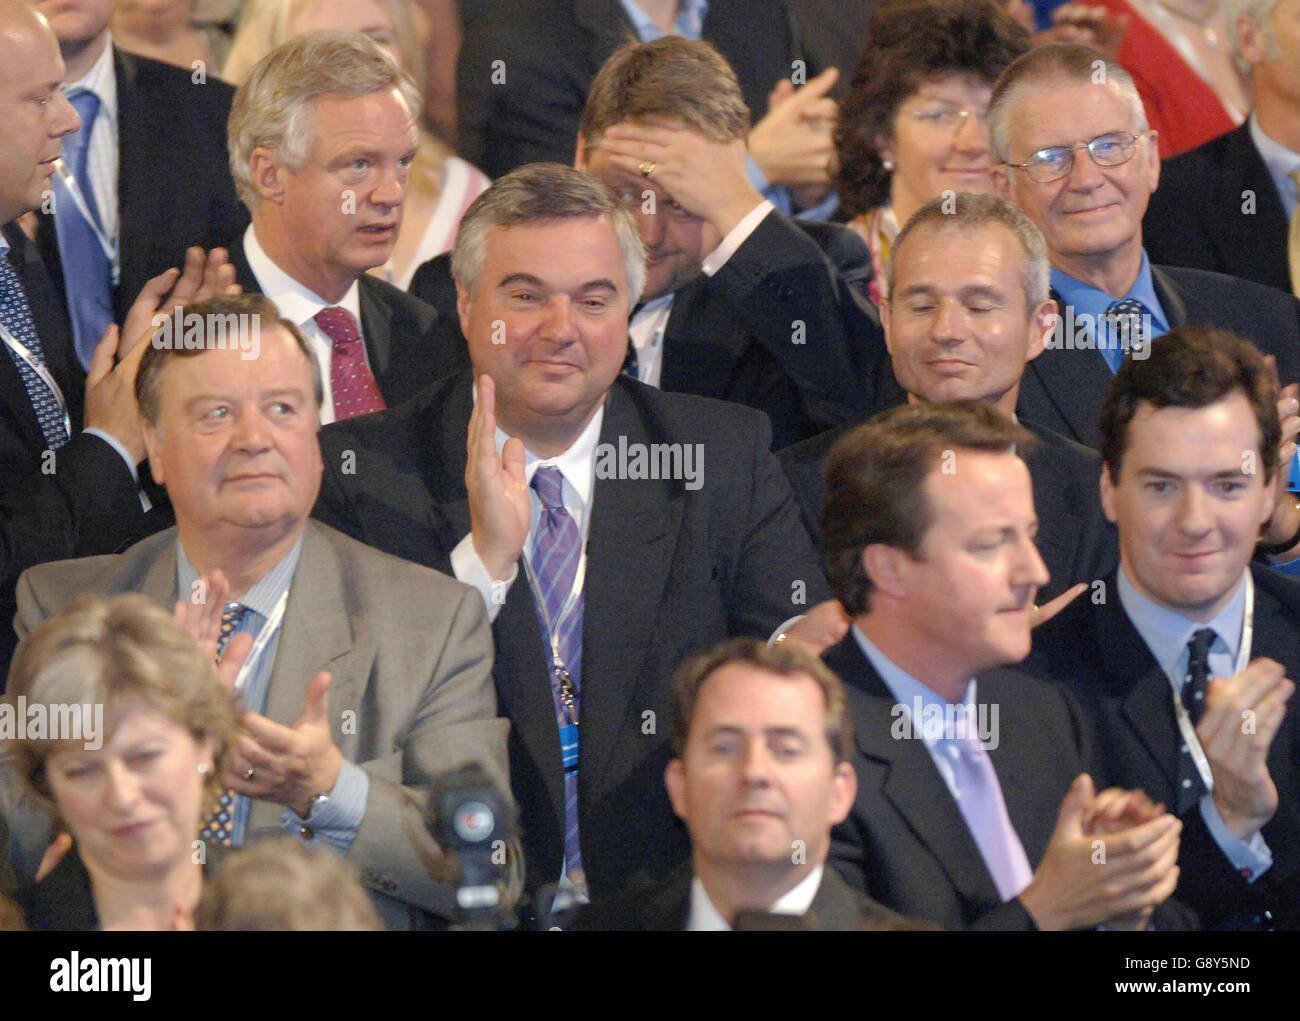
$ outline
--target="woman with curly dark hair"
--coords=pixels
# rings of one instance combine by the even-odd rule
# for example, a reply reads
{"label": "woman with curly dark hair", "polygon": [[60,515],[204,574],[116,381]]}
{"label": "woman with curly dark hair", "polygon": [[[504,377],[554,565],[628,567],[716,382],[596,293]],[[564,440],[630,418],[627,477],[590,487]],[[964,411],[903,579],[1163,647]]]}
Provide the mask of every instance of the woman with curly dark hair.
{"label": "woman with curly dark hair", "polygon": [[883,4],[874,14],[849,95],[843,104],[836,136],[839,170],[837,185],[842,207],[852,218],[850,226],[866,239],[873,261],[872,299],[878,304],[890,247],[901,227],[920,206],[947,190],[985,193],[993,191],[991,171],[995,163],[985,118],[992,87],[1003,70],[1030,47],[1030,34],[993,0],[905,0]]}

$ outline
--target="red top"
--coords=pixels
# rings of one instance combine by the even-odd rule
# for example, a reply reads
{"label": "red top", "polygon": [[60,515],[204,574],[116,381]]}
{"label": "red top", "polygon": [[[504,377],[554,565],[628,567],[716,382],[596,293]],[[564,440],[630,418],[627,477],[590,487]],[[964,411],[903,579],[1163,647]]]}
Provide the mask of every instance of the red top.
{"label": "red top", "polygon": [[[1116,14],[1128,16],[1128,26],[1118,54],[1119,62],[1132,75],[1144,105],[1151,129],[1158,131],[1158,149],[1163,159],[1196,147],[1238,126],[1214,91],[1165,38],[1128,0],[1088,0]],[[1220,45],[1230,45],[1225,37]]]}

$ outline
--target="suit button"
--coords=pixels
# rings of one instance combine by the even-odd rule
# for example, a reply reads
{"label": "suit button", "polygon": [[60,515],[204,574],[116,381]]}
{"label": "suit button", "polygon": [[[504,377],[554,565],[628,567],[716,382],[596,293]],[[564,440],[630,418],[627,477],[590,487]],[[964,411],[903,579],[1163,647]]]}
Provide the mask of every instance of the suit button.
{"label": "suit button", "polygon": [[310,840],[314,839],[314,832],[312,828],[307,826],[302,826],[299,831],[299,835],[305,840],[311,841]]}

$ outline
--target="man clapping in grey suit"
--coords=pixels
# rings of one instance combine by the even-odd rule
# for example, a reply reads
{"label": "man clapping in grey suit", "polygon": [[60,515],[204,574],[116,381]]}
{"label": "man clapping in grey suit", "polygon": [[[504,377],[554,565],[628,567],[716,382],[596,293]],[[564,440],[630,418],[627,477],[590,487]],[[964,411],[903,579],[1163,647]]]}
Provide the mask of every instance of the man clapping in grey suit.
{"label": "man clapping in grey suit", "polygon": [[[464,763],[479,762],[502,790],[507,790],[506,721],[496,719],[491,637],[482,600],[474,590],[434,571],[387,556],[307,518],[320,487],[322,464],[317,436],[321,378],[307,340],[262,296],[193,304],[169,332],[158,332],[140,367],[136,388],[154,475],[168,490],[179,524],[114,556],[50,563],[24,573],[19,585],[17,628],[20,638],[82,593],[144,592],[164,605],[222,600],[218,652],[242,664],[235,687],[246,710],[238,754],[224,779],[228,790],[207,815],[202,839],[237,845],[287,832],[345,856],[358,868],[390,927],[421,926],[428,916],[455,917],[453,890],[432,878],[426,865],[440,856],[421,819],[422,791],[435,777]],[[178,343],[201,323],[207,347],[189,351]],[[215,625],[217,605],[209,603],[208,619]]]}

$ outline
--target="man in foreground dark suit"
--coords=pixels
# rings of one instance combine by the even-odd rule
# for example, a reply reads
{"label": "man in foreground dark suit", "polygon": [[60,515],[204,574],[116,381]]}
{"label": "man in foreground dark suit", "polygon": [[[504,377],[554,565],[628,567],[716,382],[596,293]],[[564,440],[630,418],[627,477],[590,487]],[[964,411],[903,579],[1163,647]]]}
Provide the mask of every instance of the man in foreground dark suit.
{"label": "man in foreground dark suit", "polygon": [[[450,377],[399,408],[322,431],[327,476],[316,516],[383,550],[446,569],[479,589],[495,623],[498,702],[511,721],[511,766],[532,890],[556,882],[600,896],[618,891],[640,870],[660,877],[685,860],[688,844],[663,791],[672,670],[685,655],[733,635],[769,636],[786,618],[830,595],[784,479],[770,449],[770,428],[761,413],[740,406],[656,390],[619,374],[628,348],[627,314],[644,281],[643,254],[632,217],[595,178],[556,164],[535,164],[503,178],[476,200],[462,221],[454,256],[462,324],[476,372]],[[561,733],[568,735],[567,763],[561,759]]]}
{"label": "man in foreground dark suit", "polygon": [[369,413],[406,400],[434,380],[469,364],[462,344],[446,342],[439,319],[425,304],[366,272],[388,260],[401,225],[407,180],[418,137],[413,113],[422,107],[415,82],[374,42],[357,34],[313,33],[293,38],[260,61],[236,95],[229,124],[231,164],[239,195],[252,213],[252,224],[229,253],[245,289],[266,294],[311,340],[325,384],[322,423]]}
{"label": "man in foreground dark suit", "polygon": [[[438,875],[442,854],[422,821],[428,790],[442,774],[476,763],[502,791],[507,788],[506,723],[496,718],[490,633],[479,595],[448,577],[382,554],[307,518],[319,490],[321,463],[317,438],[320,379],[307,342],[263,295],[192,304],[185,311],[203,326],[203,348],[150,346],[135,383],[151,462],[176,511],[177,527],[139,542],[121,554],[43,564],[26,572],[19,583],[17,629],[22,637],[84,593],[142,592],[170,610],[178,601],[202,607],[233,636],[226,646],[213,634],[213,652],[241,668],[233,683],[243,707],[237,753],[222,779],[228,795],[209,810],[201,841],[233,846],[286,834],[352,861],[390,929],[419,927],[456,918],[455,890]],[[258,350],[219,343],[214,326],[229,316],[258,337]],[[32,864],[34,826],[15,832]]]}
{"label": "man in foreground dark suit", "polygon": [[1026,368],[1016,410],[1027,419],[1093,448],[1099,443],[1098,418],[1107,385],[1129,349],[1182,325],[1209,325],[1234,331],[1274,357],[1282,382],[1300,381],[1300,302],[1267,286],[1193,269],[1153,265],[1143,247],[1142,219],[1161,173],[1158,152],[1137,91],[1125,69],[1085,46],[1051,43],[1034,49],[1010,65],[995,87],[989,110],[990,135],[1002,165],[996,179],[1003,195],[1022,208],[1045,235],[1052,264],[1052,285],[1060,316],[1043,354]]}
{"label": "man in foreground dark suit", "polygon": [[1185,824],[1178,898],[1197,911],[1206,927],[1300,927],[1300,712],[1289,700],[1300,672],[1300,584],[1252,561],[1261,524],[1272,512],[1278,475],[1276,394],[1263,361],[1249,343],[1220,331],[1184,328],[1156,341],[1150,361],[1125,363],[1112,384],[1102,416],[1103,506],[1119,528],[1121,567],[1092,598],[1080,599],[1035,633],[1031,668],[1068,686],[1089,712],[1106,782],[1137,786],[1178,813]]}
{"label": "man in foreground dark suit", "polygon": [[[1023,212],[997,197],[965,193],[929,202],[911,218],[895,240],[888,269],[888,293],[880,308],[893,368],[891,382],[899,400],[936,403],[951,400],[976,400],[991,404],[1009,418],[1014,415],[1024,368],[1040,355],[1055,305],[1048,297],[1048,260],[1042,236]],[[1101,461],[1093,451],[1023,419],[1019,422],[1039,440],[1028,460],[1039,523],[1036,542],[1051,577],[1038,593],[1047,602],[1076,584],[1102,578],[1114,568],[1118,558],[1114,529],[1104,518],[1096,493]],[[804,521],[813,536],[819,535],[824,492],[821,463],[835,442],[858,423],[851,423],[783,451],[778,455],[799,500]]]}
{"label": "man in foreground dark suit", "polygon": [[829,455],[822,545],[833,587],[854,621],[849,635],[823,656],[847,686],[856,736],[857,798],[849,818],[834,831],[831,862],[853,886],[898,912],[953,928],[1001,929],[1144,928],[1175,887],[1180,822],[1137,792],[1113,789],[1094,794],[1081,718],[1074,704],[1056,688],[1005,667],[1028,654],[1034,593],[1047,577],[1033,541],[1036,526],[1028,472],[1021,456],[1033,437],[987,404],[964,403],[897,407],[844,437]]}
{"label": "man in foreground dark suit", "polygon": [[680,667],[674,679],[673,756],[664,776],[675,813],[686,822],[692,841],[692,864],[658,887],[630,890],[592,905],[575,920],[575,929],[718,931],[749,927],[743,915],[783,916],[790,928],[853,930],[902,927],[906,921],[850,887],[826,863],[832,825],[844,820],[852,804],[857,783],[849,761],[853,750],[852,728],[842,682],[812,653],[792,645],[770,647],[756,639],[737,639],[695,656]]}
{"label": "man in foreground dark suit", "polygon": [[68,309],[80,365],[84,371],[106,325],[122,322],[146,281],[183,261],[188,247],[224,248],[237,239],[249,220],[237,197],[228,167],[226,124],[235,90],[217,78],[215,67],[180,68],[126,52],[113,45],[108,26],[117,0],[42,0],[34,5],[49,19],[67,65],[67,80],[62,89],[82,117],[83,127],[64,142],[63,161],[69,173],[53,178],[53,202],[41,202],[36,240]]}
{"label": "man in foreground dark suit", "polygon": [[[637,379],[663,389],[736,401],[765,411],[771,420],[776,450],[853,418],[872,407],[875,366],[885,358],[879,322],[864,292],[854,287],[870,274],[870,256],[858,235],[841,226],[792,220],[775,209],[747,179],[745,137],[750,119],[734,71],[711,45],[672,36],[624,47],[612,54],[593,81],[577,134],[575,165],[601,179],[634,215],[647,252],[647,283],[629,324]],[[454,297],[445,255],[418,270],[410,290],[442,311]]]}
{"label": "man in foreground dark suit", "polygon": [[1296,294],[1288,256],[1288,227],[1297,207],[1297,184],[1291,173],[1300,169],[1300,96],[1295,87],[1295,56],[1279,46],[1279,34],[1294,16],[1294,0],[1253,2],[1235,5],[1234,41],[1239,65],[1249,66],[1254,95],[1254,110],[1240,127],[1164,162],[1161,171],[1162,186],[1154,193],[1142,225],[1147,250],[1156,262],[1208,270],[1255,281]]}

